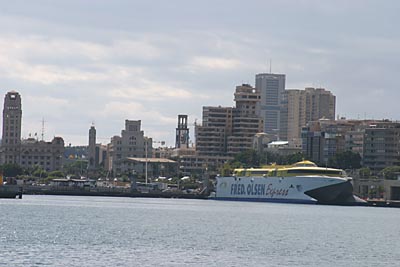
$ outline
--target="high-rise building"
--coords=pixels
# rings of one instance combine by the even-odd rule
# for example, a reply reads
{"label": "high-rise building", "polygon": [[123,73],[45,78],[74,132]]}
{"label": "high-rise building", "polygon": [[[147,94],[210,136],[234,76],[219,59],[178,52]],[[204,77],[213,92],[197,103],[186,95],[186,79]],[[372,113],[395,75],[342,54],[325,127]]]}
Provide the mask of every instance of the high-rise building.
{"label": "high-rise building", "polygon": [[226,156],[227,139],[232,133],[232,107],[217,107],[205,106],[203,108],[202,125],[198,125],[195,127],[196,143],[196,150],[199,155],[216,156]]}
{"label": "high-rise building", "polygon": [[302,90],[285,90],[283,96],[281,115],[280,139],[295,143],[300,139],[301,135],[301,128],[304,127],[307,121],[306,116],[306,91]]}
{"label": "high-rise building", "polygon": [[241,152],[252,148],[253,140],[255,135],[263,131],[263,127],[262,120],[259,116],[260,96],[260,92],[255,88],[247,84],[237,86],[234,96],[235,106],[232,111],[232,134],[227,137],[227,151],[228,155],[233,156]]}
{"label": "high-rise building", "polygon": [[301,130],[308,122],[322,119],[335,120],[335,97],[331,92],[321,88],[307,88],[304,90],[285,90],[283,96],[281,112],[281,118],[280,139],[288,141],[294,144],[300,144],[301,134]]}
{"label": "high-rise building", "polygon": [[312,121],[317,120],[323,118],[331,120],[335,120],[335,111],[336,97],[329,91],[322,88],[312,88],[310,87],[305,89],[307,95],[306,104],[307,109],[306,110],[306,121]]}
{"label": "high-rise building", "polygon": [[91,169],[95,169],[97,164],[98,164],[98,156],[96,161],[96,130],[94,126],[90,126],[92,127],[89,130],[89,137],[88,156],[88,168]]}
{"label": "high-rise building", "polygon": [[22,116],[22,112],[21,97],[19,93],[15,91],[11,91],[6,94],[4,99],[3,118],[2,141],[2,148],[3,152],[2,163],[10,163],[19,164],[20,160],[21,129]]}
{"label": "high-rise building", "polygon": [[281,106],[282,102],[283,95],[285,88],[285,74],[262,73],[256,75],[256,88],[260,93],[260,115],[263,120],[264,125],[262,130],[266,133],[274,134],[278,135],[280,127]]}
{"label": "high-rise building", "polygon": [[21,139],[22,113],[22,108],[21,97],[19,93],[15,91],[9,91],[4,98],[3,121],[2,138],[1,149],[3,153],[2,157],[0,157],[0,163],[17,164],[24,168],[30,168],[34,166],[38,166],[47,171],[61,170],[63,161],[64,151],[64,140],[60,137],[54,137],[51,142],[46,142],[43,140],[38,140],[36,133],[34,138],[30,137],[26,139]]}

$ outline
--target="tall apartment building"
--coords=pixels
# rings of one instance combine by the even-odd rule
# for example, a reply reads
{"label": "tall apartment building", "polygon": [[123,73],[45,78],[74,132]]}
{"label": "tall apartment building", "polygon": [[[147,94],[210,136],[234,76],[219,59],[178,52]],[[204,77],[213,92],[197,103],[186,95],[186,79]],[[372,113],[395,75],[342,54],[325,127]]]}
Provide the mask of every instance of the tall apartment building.
{"label": "tall apartment building", "polygon": [[47,142],[33,138],[29,138],[24,140],[21,139],[22,113],[22,103],[20,94],[15,91],[11,91],[6,94],[4,100],[2,138],[1,149],[4,153],[0,159],[0,164],[17,164],[25,168],[30,168],[38,165],[47,171],[60,170],[62,167],[64,151],[64,140],[60,137],[54,137],[51,142]]}
{"label": "tall apartment building", "polygon": [[306,102],[307,100],[306,107],[306,121],[314,121],[323,118],[331,120],[335,120],[335,110],[336,98],[331,92],[326,90],[323,88],[312,88],[310,87],[305,89],[307,95]]}
{"label": "tall apartment building", "polygon": [[203,107],[202,122],[202,126],[198,125],[195,127],[196,143],[196,151],[199,155],[214,156],[226,156],[227,141],[227,137],[232,134],[232,107],[216,107],[206,106]]}
{"label": "tall apartment building", "polygon": [[371,169],[375,173],[379,172],[386,167],[393,166],[400,166],[400,123],[387,121],[384,121],[369,125],[371,126],[365,129],[364,144],[364,149],[363,166]]}
{"label": "tall apartment building", "polygon": [[141,129],[141,120],[125,120],[125,129],[121,131],[121,136],[115,136],[111,138],[111,142],[108,145],[108,169],[114,173],[114,175],[119,174],[123,171],[124,161],[127,157],[138,158],[151,158],[152,152],[152,138],[145,137],[144,133]]}
{"label": "tall apartment building", "polygon": [[260,99],[260,92],[255,88],[247,84],[240,85],[242,86],[237,86],[234,95],[235,106],[232,111],[232,134],[227,137],[227,153],[229,156],[233,156],[241,152],[252,148],[253,140],[255,135],[263,131],[263,120],[259,117]]}
{"label": "tall apartment building", "polygon": [[277,134],[280,128],[281,112],[283,94],[285,89],[285,74],[262,73],[256,75],[256,88],[260,93],[260,115],[263,120],[263,132],[271,134]]}
{"label": "tall apartment building", "polygon": [[20,160],[21,129],[22,119],[22,110],[21,97],[19,93],[15,91],[11,91],[6,94],[4,99],[3,118],[2,141],[2,145],[3,155],[0,163],[8,163],[19,164]]}
{"label": "tall apartment building", "polygon": [[306,104],[307,102],[306,91],[302,90],[285,90],[283,95],[281,115],[280,132],[279,136],[281,140],[285,140],[290,142],[296,142],[301,136],[301,128],[304,127],[307,121],[306,116]]}
{"label": "tall apartment building", "polygon": [[186,168],[198,170],[202,164],[207,165],[215,170],[222,166],[223,163],[230,159],[235,155],[245,150],[252,149],[254,136],[263,130],[263,125],[262,120],[259,115],[260,93],[257,89],[247,84],[237,86],[234,95],[235,107],[203,107],[203,112],[202,125],[195,126],[196,146],[196,155],[190,155],[184,159],[186,164],[179,163]]}
{"label": "tall apartment building", "polygon": [[233,156],[241,152],[252,148],[254,135],[262,131],[263,127],[262,120],[259,116],[260,91],[247,84],[237,86],[234,95],[235,107],[203,107],[203,116],[202,125],[196,127],[196,150],[199,155],[214,156]]}
{"label": "tall apartment building", "polygon": [[316,121],[323,118],[330,120],[335,120],[335,97],[331,92],[321,88],[305,88],[305,90],[285,90],[284,92],[282,101],[281,118],[280,139],[295,143],[300,143],[301,135],[301,130],[309,121]]}

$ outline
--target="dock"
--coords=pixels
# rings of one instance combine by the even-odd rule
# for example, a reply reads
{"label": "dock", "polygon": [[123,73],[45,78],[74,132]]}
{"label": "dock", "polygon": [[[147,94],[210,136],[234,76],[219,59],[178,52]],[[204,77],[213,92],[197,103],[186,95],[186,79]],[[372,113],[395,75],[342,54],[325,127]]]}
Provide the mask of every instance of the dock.
{"label": "dock", "polygon": [[380,200],[367,200],[367,206],[374,207],[381,207],[396,208],[400,208],[400,201],[398,200],[384,200],[378,199]]}

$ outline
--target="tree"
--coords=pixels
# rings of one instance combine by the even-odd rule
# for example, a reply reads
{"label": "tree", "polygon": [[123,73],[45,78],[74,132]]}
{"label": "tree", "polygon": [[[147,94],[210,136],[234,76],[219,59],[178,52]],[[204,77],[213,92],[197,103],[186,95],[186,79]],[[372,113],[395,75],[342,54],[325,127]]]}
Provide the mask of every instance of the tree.
{"label": "tree", "polygon": [[70,174],[80,176],[85,172],[87,171],[88,160],[77,160],[75,161],[74,161],[63,166],[67,174]]}
{"label": "tree", "polygon": [[303,153],[299,152],[297,153],[296,153],[286,156],[287,165],[288,164],[292,164],[302,161],[306,159],[306,157]]}
{"label": "tree", "polygon": [[19,175],[22,175],[24,171],[22,167],[17,164],[5,164],[1,166],[1,170],[2,170],[4,176],[7,177],[15,177]]}
{"label": "tree", "polygon": [[247,150],[240,153],[235,156],[234,161],[239,162],[244,166],[242,167],[255,167],[260,165],[260,157],[256,151],[254,150]]}
{"label": "tree", "polygon": [[53,172],[49,172],[48,175],[49,178],[61,178],[65,177],[64,173],[61,171],[51,171]]}
{"label": "tree", "polygon": [[351,151],[346,151],[344,152],[338,153],[334,156],[328,160],[328,165],[331,167],[342,169],[356,169],[361,168],[361,156],[357,153],[355,153]]}
{"label": "tree", "polygon": [[400,166],[389,166],[391,167],[387,167],[382,170],[381,173],[384,177],[384,179],[391,180],[397,180],[399,175],[400,175]]}
{"label": "tree", "polygon": [[220,175],[223,176],[228,176],[232,174],[234,169],[236,168],[240,168],[241,167],[241,163],[237,161],[233,161],[233,162],[230,163],[230,162],[225,163],[220,170]]}
{"label": "tree", "polygon": [[35,169],[32,173],[33,176],[42,178],[46,178],[48,175],[46,171],[44,170],[39,166],[38,165],[36,169],[35,167]]}
{"label": "tree", "polygon": [[371,175],[371,171],[368,167],[364,167],[364,168],[359,169],[359,174],[361,178],[369,178]]}

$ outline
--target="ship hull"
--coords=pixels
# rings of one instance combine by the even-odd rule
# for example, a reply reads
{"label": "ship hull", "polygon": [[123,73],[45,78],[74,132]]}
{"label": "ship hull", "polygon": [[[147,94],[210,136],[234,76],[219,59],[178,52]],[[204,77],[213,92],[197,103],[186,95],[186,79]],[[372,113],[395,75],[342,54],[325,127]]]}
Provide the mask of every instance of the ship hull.
{"label": "ship hull", "polygon": [[18,198],[22,198],[22,189],[19,187],[15,185],[2,185],[4,186],[0,186],[0,198],[16,198],[18,195]]}
{"label": "ship hull", "polygon": [[348,204],[357,203],[357,199],[353,197],[353,188],[349,178],[320,176],[303,176],[281,177],[245,177],[217,177],[217,182],[215,199],[220,200],[243,201],[270,202],[292,203],[313,204]]}

